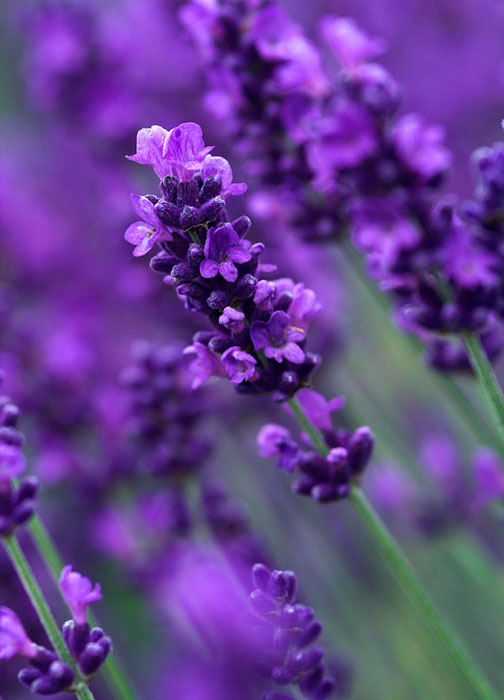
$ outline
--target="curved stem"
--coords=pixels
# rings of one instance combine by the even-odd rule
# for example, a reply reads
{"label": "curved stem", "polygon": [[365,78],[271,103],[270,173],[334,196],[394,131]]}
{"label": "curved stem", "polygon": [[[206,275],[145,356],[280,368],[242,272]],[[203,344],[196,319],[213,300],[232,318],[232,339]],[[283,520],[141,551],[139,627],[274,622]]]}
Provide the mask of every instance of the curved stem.
{"label": "curved stem", "polygon": [[[15,535],[11,535],[3,538],[6,550],[27,594],[31,601],[54,649],[58,656],[76,672],[75,664],[65,643],[60,630],[44,597],[31,568],[23,552]],[[77,682],[75,688],[75,692],[79,700],[94,700],[94,696],[77,672]]]}
{"label": "curved stem", "polygon": [[484,350],[478,336],[474,334],[463,334],[462,337],[473,367],[485,397],[501,443],[504,442],[504,397],[502,391],[492,367]]}
{"label": "curved stem", "polygon": [[[391,571],[401,585],[406,594],[428,624],[431,630],[444,646],[468,684],[480,700],[498,700],[498,696],[462,643],[437,611],[402,551],[359,487],[353,486],[349,499],[351,505],[365,526],[387,562]],[[293,397],[287,403],[315,448],[320,454],[327,456],[329,450],[320,431],[312,424],[297,399]]]}
{"label": "curved stem", "polygon": [[[28,526],[39,554],[50,572],[55,583],[59,588],[59,579],[64,563],[45,525],[39,516],[35,515]],[[133,690],[128,678],[117,660],[116,652],[112,651],[108,656],[106,661],[102,667],[101,671],[106,682],[113,695],[122,700],[136,700],[137,696]],[[89,611],[88,616],[91,626],[99,626],[98,619]]]}
{"label": "curved stem", "polygon": [[497,695],[469,653],[436,609],[429,596],[406,558],[388,530],[378,516],[360,488],[354,486],[348,499],[379,547],[392,572],[433,632],[438,639],[442,643],[468,684],[476,692],[476,697],[497,700]]}

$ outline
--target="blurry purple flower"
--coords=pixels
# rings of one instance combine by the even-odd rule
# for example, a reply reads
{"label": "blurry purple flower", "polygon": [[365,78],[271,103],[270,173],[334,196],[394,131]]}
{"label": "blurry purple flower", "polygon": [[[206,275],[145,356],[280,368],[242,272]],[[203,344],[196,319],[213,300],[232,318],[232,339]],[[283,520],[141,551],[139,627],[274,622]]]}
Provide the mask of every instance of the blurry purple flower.
{"label": "blurry purple flower", "polygon": [[326,430],[331,430],[332,426],[331,413],[342,408],[346,399],[342,396],[327,400],[323,395],[312,389],[304,388],[297,392],[296,397],[310,421],[319,429]]}
{"label": "blurry purple flower", "polygon": [[101,588],[98,583],[93,587],[91,581],[77,572],[74,572],[71,565],[66,565],[63,570],[60,577],[60,587],[64,597],[72,612],[74,618],[77,623],[82,624],[86,624],[86,610],[88,605],[102,599]]}
{"label": "blurry purple flower", "polygon": [[458,222],[455,226],[451,236],[447,240],[443,250],[444,260],[443,268],[450,281],[454,282],[460,287],[467,289],[482,287],[488,289],[496,288],[501,280],[496,268],[497,264],[496,257],[482,247],[476,245],[474,238],[470,231],[463,226],[462,222]]}
{"label": "blurry purple flower", "polygon": [[246,192],[248,186],[244,183],[232,183],[233,175],[231,167],[228,161],[224,157],[207,155],[204,160],[201,170],[201,178],[205,179],[212,176],[217,176],[221,178],[222,188],[220,195],[224,198],[229,195],[240,195]]}
{"label": "blurry purple flower", "polygon": [[353,168],[359,165],[374,153],[378,145],[372,121],[368,114],[359,105],[346,101],[341,101],[334,109],[331,115],[321,120],[318,127],[319,135],[307,145],[307,162],[321,187],[338,179],[335,170],[341,170]]}
{"label": "blurry purple flower", "polygon": [[286,428],[280,425],[274,424],[266,424],[261,429],[257,438],[257,443],[259,450],[259,455],[264,458],[279,457],[278,462],[278,466],[285,469],[290,472],[294,469],[298,461],[300,453],[300,449],[296,442],[292,439],[290,431]]}
{"label": "blurry purple flower", "polygon": [[413,222],[403,213],[399,204],[386,199],[368,198],[356,202],[352,209],[354,227],[352,240],[355,246],[370,256],[368,260],[370,264],[371,272],[378,276],[382,273],[386,273],[397,260],[402,252],[414,249],[420,241],[420,232]]}
{"label": "blurry purple flower", "polygon": [[370,496],[372,501],[379,510],[391,516],[397,516],[407,512],[411,499],[415,492],[414,485],[408,476],[404,473],[404,469],[391,465],[377,465],[374,469],[370,471],[365,483],[366,491]]}
{"label": "blurry purple flower", "polygon": [[17,615],[9,608],[1,606],[0,609],[0,660],[5,659],[9,659],[17,655],[23,656],[27,658],[34,658],[37,654],[37,647],[28,637]]}
{"label": "blurry purple flower", "polygon": [[234,333],[239,333],[243,330],[244,326],[243,322],[245,318],[245,314],[232,307],[228,306],[224,308],[223,312],[219,318],[219,324],[227,328]]}
{"label": "blurry purple flower", "polygon": [[376,57],[385,50],[385,42],[381,39],[372,39],[363,31],[357,25],[352,19],[330,15],[323,18],[321,22],[321,31],[325,40],[334,54],[340,62],[343,68],[350,71],[365,62]]}
{"label": "blurry purple flower", "polygon": [[305,353],[297,343],[303,341],[305,337],[305,333],[302,329],[294,327],[289,316],[285,312],[278,310],[273,313],[268,322],[260,321],[254,321],[251,326],[250,334],[254,347],[257,351],[264,349],[266,357],[274,359],[278,362],[282,362],[284,358],[289,361],[298,364],[302,363],[305,358]]}
{"label": "blurry purple flower", "polygon": [[306,331],[312,318],[318,316],[322,310],[322,305],[318,299],[316,293],[310,289],[306,289],[304,283],[295,283],[289,278],[283,278],[274,281],[278,296],[285,291],[289,292],[292,296],[292,301],[289,307],[288,312],[292,322],[292,325]]}
{"label": "blurry purple flower", "polygon": [[2,440],[0,443],[0,482],[5,481],[11,481],[21,475],[25,468],[25,459],[21,451],[21,446],[16,444],[10,444]]}
{"label": "blurry purple flower", "polygon": [[435,481],[443,488],[450,490],[458,484],[460,479],[459,458],[454,444],[446,435],[431,435],[422,442],[421,451],[422,460],[427,470]]}
{"label": "blurry purple flower", "polygon": [[252,355],[242,350],[238,346],[234,346],[227,349],[222,355],[222,362],[230,378],[231,384],[237,385],[245,381],[253,381],[256,374],[256,369],[257,361]]}
{"label": "blurry purple flower", "polygon": [[423,118],[416,114],[406,114],[398,120],[393,131],[393,140],[398,153],[405,166],[423,179],[429,181],[444,173],[449,167],[451,163],[451,152],[443,145],[444,129],[436,125],[426,125]]}
{"label": "blurry purple flower", "polygon": [[139,131],[137,137],[137,153],[126,158],[135,162],[151,166],[160,179],[175,175],[182,181],[190,181],[193,177],[195,171],[201,169],[202,163],[208,153],[212,150],[213,146],[205,147],[203,140],[201,127],[195,123],[190,122],[181,124],[169,131],[159,126],[155,125],[149,128],[144,128]]}
{"label": "blurry purple flower", "polygon": [[238,272],[235,263],[239,264],[247,262],[251,259],[251,255],[245,248],[231,224],[228,223],[216,228],[212,228],[208,231],[204,250],[205,258],[200,265],[200,272],[203,277],[208,278],[212,278],[219,274],[228,282],[235,282],[238,276]]}
{"label": "blurry purple flower", "polygon": [[131,202],[136,214],[140,216],[144,220],[135,222],[129,226],[124,235],[125,240],[136,246],[133,252],[134,257],[143,256],[152,249],[156,242],[167,241],[171,241],[173,237],[169,230],[160,221],[155,211],[153,204],[148,197],[135,194],[131,194]]}
{"label": "blurry purple flower", "polygon": [[483,507],[495,499],[500,499],[504,498],[504,475],[500,458],[494,452],[487,448],[480,448],[475,452],[474,459],[474,463],[475,490],[476,502],[479,507]]}
{"label": "blurry purple flower", "polygon": [[192,389],[197,389],[211,376],[222,377],[226,377],[226,372],[220,360],[209,350],[207,346],[196,341],[193,345],[187,347],[183,350],[183,354],[196,354],[196,359],[190,364],[190,370],[193,376],[192,385]]}

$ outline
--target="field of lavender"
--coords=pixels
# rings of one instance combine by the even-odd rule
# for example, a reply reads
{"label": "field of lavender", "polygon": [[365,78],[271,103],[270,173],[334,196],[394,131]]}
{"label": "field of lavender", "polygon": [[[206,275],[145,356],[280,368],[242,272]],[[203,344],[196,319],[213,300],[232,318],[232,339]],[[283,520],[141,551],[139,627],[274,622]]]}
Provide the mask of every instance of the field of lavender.
{"label": "field of lavender", "polygon": [[0,700],[26,700],[34,695],[93,700],[493,700],[504,696],[504,10],[499,0],[9,0],[0,7],[2,38],[0,221]]}

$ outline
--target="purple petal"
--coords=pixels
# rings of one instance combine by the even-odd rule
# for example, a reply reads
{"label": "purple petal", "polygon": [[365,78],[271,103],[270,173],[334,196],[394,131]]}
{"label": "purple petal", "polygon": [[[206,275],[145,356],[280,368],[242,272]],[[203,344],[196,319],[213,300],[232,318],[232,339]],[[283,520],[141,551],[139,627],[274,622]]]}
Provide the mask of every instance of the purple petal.
{"label": "purple petal", "polygon": [[283,349],[282,353],[285,358],[289,361],[294,363],[299,364],[303,362],[305,358],[305,353],[297,344],[292,342],[288,342]]}
{"label": "purple petal", "polygon": [[229,255],[230,260],[234,262],[239,264],[247,262],[251,260],[251,254],[241,246],[235,246],[230,250]]}
{"label": "purple petal", "polygon": [[137,221],[129,226],[124,234],[124,237],[126,241],[134,245],[137,245],[141,243],[147,234],[149,232],[153,230],[142,221]]}
{"label": "purple petal", "polygon": [[237,280],[238,273],[237,269],[232,261],[228,260],[229,261],[224,262],[219,265],[219,271],[221,275],[225,280],[229,282],[233,282]]}
{"label": "purple petal", "polygon": [[213,278],[218,274],[219,270],[218,266],[214,260],[203,260],[200,265],[200,274],[205,278]]}
{"label": "purple petal", "polygon": [[134,194],[130,195],[132,205],[135,212],[142,219],[156,228],[161,225],[154,209],[153,203],[145,196]]}

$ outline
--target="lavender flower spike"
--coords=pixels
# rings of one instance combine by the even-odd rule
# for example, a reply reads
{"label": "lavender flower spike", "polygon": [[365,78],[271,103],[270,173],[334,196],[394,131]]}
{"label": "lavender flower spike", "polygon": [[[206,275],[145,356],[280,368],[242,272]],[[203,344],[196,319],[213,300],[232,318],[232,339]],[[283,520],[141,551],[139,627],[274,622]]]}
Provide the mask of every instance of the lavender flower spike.
{"label": "lavender flower spike", "polygon": [[63,570],[60,579],[60,587],[64,597],[72,612],[74,618],[77,623],[82,624],[86,623],[86,609],[89,604],[99,601],[102,597],[100,585],[96,584],[94,589],[90,580],[79,573],[73,571],[71,565],[66,565]]}

